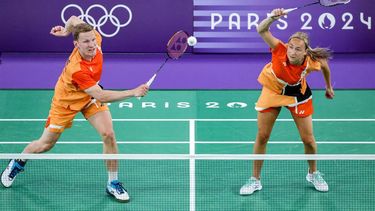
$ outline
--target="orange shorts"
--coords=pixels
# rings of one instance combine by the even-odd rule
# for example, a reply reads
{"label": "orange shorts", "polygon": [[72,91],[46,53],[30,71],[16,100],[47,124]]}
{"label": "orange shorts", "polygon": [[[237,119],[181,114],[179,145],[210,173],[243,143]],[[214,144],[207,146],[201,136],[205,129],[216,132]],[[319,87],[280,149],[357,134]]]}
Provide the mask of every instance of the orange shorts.
{"label": "orange shorts", "polygon": [[[308,101],[302,104],[300,104],[294,107],[287,107],[290,111],[292,114],[292,115],[303,118],[308,116],[312,115],[314,110],[313,108],[312,99],[309,99]],[[276,109],[273,107],[263,110],[259,112],[264,113],[271,111],[272,109]]]}
{"label": "orange shorts", "polygon": [[48,118],[46,122],[45,126],[50,132],[61,133],[63,132],[65,128],[69,128],[72,126],[73,120],[75,116],[78,112],[82,112],[82,113],[86,119],[99,112],[109,110],[108,106],[105,104],[98,101],[95,102],[79,111],[69,109],[71,108],[66,108],[52,103]]}

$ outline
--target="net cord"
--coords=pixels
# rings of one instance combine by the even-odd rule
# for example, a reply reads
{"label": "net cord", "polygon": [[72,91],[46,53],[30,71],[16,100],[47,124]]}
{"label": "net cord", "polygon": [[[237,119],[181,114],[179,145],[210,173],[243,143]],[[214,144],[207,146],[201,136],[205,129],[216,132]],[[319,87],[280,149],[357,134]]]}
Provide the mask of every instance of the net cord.
{"label": "net cord", "polygon": [[186,154],[54,154],[50,153],[46,154],[37,154],[15,153],[0,153],[0,159],[24,159],[39,160],[43,159],[54,160],[188,160],[192,159],[197,160],[375,160],[375,154],[317,154],[313,155],[299,154],[252,154],[248,155],[242,154],[238,155],[230,154]]}

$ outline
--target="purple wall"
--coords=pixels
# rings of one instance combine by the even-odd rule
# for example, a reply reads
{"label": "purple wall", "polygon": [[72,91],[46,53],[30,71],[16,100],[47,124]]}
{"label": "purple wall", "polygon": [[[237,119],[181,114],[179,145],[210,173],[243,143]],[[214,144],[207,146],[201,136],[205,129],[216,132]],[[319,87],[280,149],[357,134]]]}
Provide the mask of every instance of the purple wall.
{"label": "purple wall", "polygon": [[[49,35],[50,28],[58,24],[63,25],[62,15],[65,19],[72,15],[80,15],[87,21],[98,25],[97,30],[103,32],[103,50],[106,54],[102,84],[108,89],[128,89],[146,81],[160,65],[164,59],[165,44],[170,36],[176,31],[182,29],[198,37],[198,43],[193,50],[194,54],[188,54],[178,61],[168,62],[153,85],[153,89],[256,89],[260,87],[256,80],[263,65],[269,61],[270,54],[198,54],[200,53],[267,52],[268,48],[256,33],[255,28],[247,29],[249,13],[253,17],[258,16],[260,21],[275,7],[292,7],[315,1],[311,0],[292,1],[288,0],[138,0],[99,0],[95,1],[61,0],[57,1],[43,0],[0,0],[0,89],[32,88],[39,89],[52,89],[54,85],[72,48],[72,38],[59,38]],[[375,89],[375,83],[375,57],[375,42],[371,41],[375,35],[375,3],[371,0],[353,0],[350,4],[332,8],[327,8],[317,5],[298,10],[279,21],[279,29],[274,24],[271,30],[274,35],[285,41],[291,32],[304,30],[300,28],[307,22],[306,18],[311,17],[311,21],[307,25],[313,29],[305,29],[311,36],[313,47],[317,45],[330,48],[335,52],[346,52],[351,54],[336,54],[331,63],[333,84],[337,89]],[[230,14],[241,14],[241,29],[228,30],[228,19]],[[324,88],[323,78],[318,72],[309,76],[310,85],[314,88]],[[211,12],[219,13],[224,19],[211,31]],[[107,54],[110,52],[125,52],[138,54]],[[366,52],[369,54],[352,54],[354,52]],[[347,29],[342,29],[347,22]],[[323,29],[325,25],[330,29]],[[115,32],[114,36],[107,36]],[[336,21],[333,27],[332,20]],[[37,54],[29,52],[42,52]],[[122,26],[117,28],[116,24]]]}
{"label": "purple wall", "polygon": [[[167,63],[153,84],[151,89],[256,89],[260,88],[257,79],[259,73],[264,65],[270,60],[270,54],[234,54],[230,55],[218,54],[215,55],[189,54],[176,61],[171,61]],[[53,88],[57,79],[61,72],[68,55],[64,54],[3,54],[1,58],[2,62],[0,65],[0,89],[49,89]],[[164,60],[164,54],[106,54],[105,58],[103,75],[101,83],[105,88],[112,89],[129,89],[147,81]],[[330,63],[332,71],[332,82],[335,89],[375,89],[375,72],[373,68],[375,65],[375,54],[337,54]],[[322,89],[325,87],[322,74],[317,71],[309,75],[308,80],[312,88],[317,88]]]}

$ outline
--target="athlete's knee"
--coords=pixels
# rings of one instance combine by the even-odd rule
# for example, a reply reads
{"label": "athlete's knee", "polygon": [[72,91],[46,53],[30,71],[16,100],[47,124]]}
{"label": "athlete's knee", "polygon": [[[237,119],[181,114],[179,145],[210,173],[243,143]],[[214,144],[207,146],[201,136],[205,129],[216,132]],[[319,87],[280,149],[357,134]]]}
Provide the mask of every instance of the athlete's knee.
{"label": "athlete's knee", "polygon": [[267,133],[263,131],[259,131],[257,135],[258,142],[261,144],[266,144],[268,141],[270,137],[270,133]]}
{"label": "athlete's knee", "polygon": [[315,139],[313,135],[314,134],[304,134],[306,135],[302,135],[301,138],[304,144],[310,146],[315,146],[316,142],[315,144]]}
{"label": "athlete's knee", "polygon": [[113,130],[112,129],[109,129],[105,130],[101,132],[101,136],[105,142],[111,143],[115,141],[115,134]]}
{"label": "athlete's knee", "polygon": [[58,133],[52,133],[54,134],[45,135],[44,133],[40,139],[36,141],[39,146],[39,149],[42,151],[40,152],[44,152],[48,151],[54,147],[60,136],[60,134]]}

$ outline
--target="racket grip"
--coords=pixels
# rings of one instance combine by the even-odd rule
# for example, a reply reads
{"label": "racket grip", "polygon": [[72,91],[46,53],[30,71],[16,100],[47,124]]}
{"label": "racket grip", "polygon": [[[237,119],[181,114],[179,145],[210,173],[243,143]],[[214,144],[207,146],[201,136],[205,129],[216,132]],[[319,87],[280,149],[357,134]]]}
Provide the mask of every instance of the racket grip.
{"label": "racket grip", "polygon": [[296,8],[292,8],[286,9],[285,8],[284,13],[289,13],[293,11],[298,9],[298,7],[294,7]]}
{"label": "racket grip", "polygon": [[151,85],[156,77],[157,74],[156,73],[147,81],[146,85],[151,86]]}
{"label": "racket grip", "polygon": [[[297,7],[293,8],[285,9],[282,11],[287,14],[299,8]],[[276,15],[272,13],[270,17],[275,17]]]}
{"label": "racket grip", "polygon": [[[157,74],[155,73],[146,83],[146,85],[150,87],[156,77]],[[137,97],[138,100],[142,99],[140,98],[142,97]]]}

